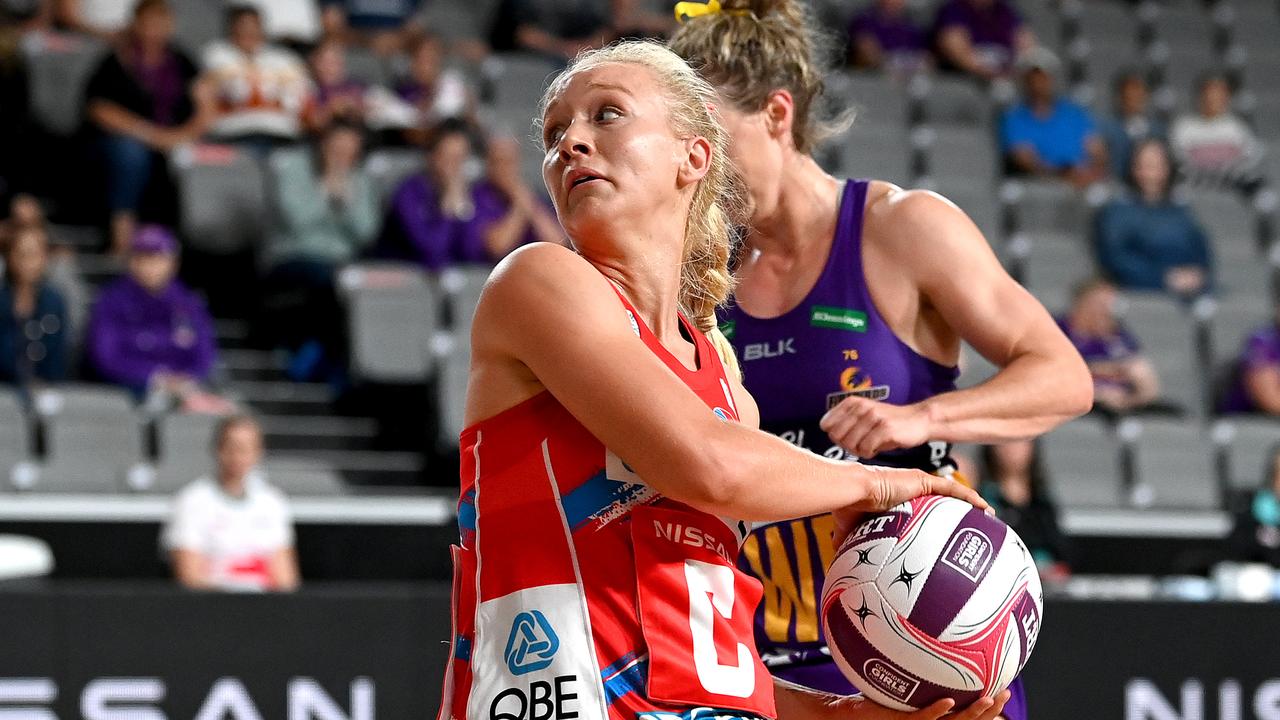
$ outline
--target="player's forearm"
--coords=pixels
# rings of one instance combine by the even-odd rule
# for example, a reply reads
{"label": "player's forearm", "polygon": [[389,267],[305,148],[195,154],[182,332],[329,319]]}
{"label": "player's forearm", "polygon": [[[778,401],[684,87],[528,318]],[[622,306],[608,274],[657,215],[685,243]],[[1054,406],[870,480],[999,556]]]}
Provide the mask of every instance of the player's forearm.
{"label": "player's forearm", "polygon": [[1031,438],[1044,433],[1072,418],[1087,412],[1092,407],[1093,389],[1091,375],[1080,357],[1074,351],[1067,353],[1028,353],[1017,357],[987,382],[972,388],[938,395],[923,402],[929,414],[933,438],[953,442],[974,442],[989,443]]}

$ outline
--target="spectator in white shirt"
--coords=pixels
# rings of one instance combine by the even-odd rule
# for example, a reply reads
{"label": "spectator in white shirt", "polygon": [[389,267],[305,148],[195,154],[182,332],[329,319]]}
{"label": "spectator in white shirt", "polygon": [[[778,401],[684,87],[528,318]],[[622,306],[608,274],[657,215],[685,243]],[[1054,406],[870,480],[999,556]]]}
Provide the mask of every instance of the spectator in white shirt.
{"label": "spectator in white shirt", "polygon": [[243,144],[265,152],[281,142],[299,139],[302,129],[302,117],[310,91],[310,82],[306,67],[298,57],[288,50],[267,44],[259,11],[253,6],[237,5],[228,10],[228,39],[213,42],[204,52],[202,70],[215,91],[219,113],[209,130],[214,138]]}
{"label": "spectator in white shirt", "polygon": [[220,423],[215,436],[216,476],[198,479],[177,493],[170,520],[163,534],[162,542],[169,555],[177,582],[190,589],[233,591],[289,591],[298,588],[299,574],[291,517],[285,496],[267,482],[255,469],[262,456],[262,434],[258,423],[246,415],[229,416]]}
{"label": "spectator in white shirt", "polygon": [[1197,82],[1197,113],[1180,116],[1174,123],[1170,135],[1171,145],[1182,170],[1194,183],[1235,187],[1248,191],[1256,189],[1262,181],[1261,162],[1266,149],[1245,122],[1231,111],[1232,91],[1228,78],[1220,73],[1208,73]]}

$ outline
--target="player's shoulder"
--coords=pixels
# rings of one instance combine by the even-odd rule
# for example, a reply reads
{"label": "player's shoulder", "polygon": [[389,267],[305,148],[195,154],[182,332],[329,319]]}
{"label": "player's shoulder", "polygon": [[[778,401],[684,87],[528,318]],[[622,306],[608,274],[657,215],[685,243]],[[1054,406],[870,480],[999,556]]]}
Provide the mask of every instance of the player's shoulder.
{"label": "player's shoulder", "polygon": [[873,181],[869,186],[864,214],[864,227],[869,227],[873,235],[878,230],[890,231],[895,234],[914,231],[933,231],[954,226],[959,223],[969,224],[967,217],[959,207],[939,193],[924,189],[908,189],[885,181]]}
{"label": "player's shoulder", "polygon": [[584,301],[609,291],[604,277],[591,263],[569,248],[554,243],[536,242],[519,248],[508,255],[495,267],[481,297],[481,307],[488,305],[545,301],[563,302]]}
{"label": "player's shoulder", "polygon": [[207,476],[201,476],[181,487],[174,495],[175,504],[181,506],[205,506],[214,499],[217,493],[216,481]]}

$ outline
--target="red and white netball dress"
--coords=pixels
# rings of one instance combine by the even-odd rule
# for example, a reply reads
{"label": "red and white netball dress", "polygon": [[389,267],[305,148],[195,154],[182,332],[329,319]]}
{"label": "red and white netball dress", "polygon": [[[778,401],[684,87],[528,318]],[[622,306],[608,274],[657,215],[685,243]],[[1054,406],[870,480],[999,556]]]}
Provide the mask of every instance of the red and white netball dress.
{"label": "red and white netball dress", "polygon": [[[462,545],[454,547],[453,646],[445,681],[440,720],[603,720],[610,718],[661,720],[715,716],[774,717],[772,682],[753,648],[752,621],[761,590],[759,582],[737,570],[735,561],[747,527],[742,523],[702,512],[659,495],[583,427],[550,393],[544,392],[462,432],[462,482],[459,516]],[[681,317],[682,328],[696,345],[698,369],[692,372],[666,350],[623,297],[619,311],[646,345],[725,422],[739,419],[722,364],[708,339]]]}

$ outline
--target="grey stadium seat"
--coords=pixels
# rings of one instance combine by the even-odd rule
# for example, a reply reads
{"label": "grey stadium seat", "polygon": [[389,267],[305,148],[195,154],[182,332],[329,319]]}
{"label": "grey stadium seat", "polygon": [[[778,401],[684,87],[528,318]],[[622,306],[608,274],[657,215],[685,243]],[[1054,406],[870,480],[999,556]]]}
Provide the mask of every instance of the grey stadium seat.
{"label": "grey stadium seat", "polygon": [[1142,347],[1142,352],[1153,364],[1160,383],[1160,399],[1177,405],[1194,418],[1203,415],[1206,396],[1203,371],[1196,356],[1194,338],[1195,331],[1190,311],[1170,297],[1160,294],[1127,295],[1123,311],[1123,320],[1130,331],[1136,335]]}
{"label": "grey stadium seat", "polygon": [[329,464],[324,462],[305,458],[268,458],[263,464],[261,469],[268,482],[290,496],[323,496],[346,494],[346,485],[339,472]]}
{"label": "grey stadium seat", "polygon": [[991,378],[998,372],[999,368],[982,356],[967,343],[963,343],[961,348],[960,363],[961,373],[957,380],[957,387],[963,389],[973,387]]}
{"label": "grey stadium seat", "polygon": [[505,119],[523,118],[523,125],[511,129],[522,137],[530,127],[543,92],[562,67],[558,64],[540,56],[523,53],[502,53],[494,56],[486,63],[492,86],[491,107],[498,118]]}
{"label": "grey stadium seat", "polygon": [[384,207],[389,203],[399,185],[409,176],[424,169],[425,165],[425,157],[422,151],[414,149],[386,148],[371,152],[365,163],[365,167],[373,182],[377,193]]}
{"label": "grey stadium seat", "polygon": [[1151,505],[1157,507],[1197,509],[1217,509],[1222,505],[1216,477],[1214,449],[1208,433],[1201,425],[1178,421],[1147,419],[1142,422],[1142,430],[1135,447],[1135,475]]}
{"label": "grey stadium seat", "polygon": [[1088,416],[1070,422],[1054,430],[1042,438],[1041,445],[1053,497],[1064,506],[1114,508],[1123,505],[1120,445],[1108,424],[1096,417]]}
{"label": "grey stadium seat", "polygon": [[151,486],[133,489],[167,493],[175,491],[201,476],[207,475],[214,470],[214,436],[220,417],[211,415],[174,413],[160,417],[156,422],[158,454]]}
{"label": "grey stadium seat", "polygon": [[979,128],[988,128],[992,126],[994,111],[993,103],[986,89],[978,83],[964,77],[936,76],[926,79],[922,76],[913,90],[922,105],[924,121],[931,125],[961,125]]}
{"label": "grey stadium seat", "polygon": [[342,274],[342,285],[347,305],[352,375],[359,380],[388,383],[424,383],[433,371],[435,362],[432,345],[440,312],[435,287],[418,266],[396,263],[370,263],[346,268]]}
{"label": "grey stadium seat", "polygon": [[225,23],[225,8],[230,3],[207,0],[169,0],[174,16],[174,39],[176,44],[189,53],[193,60],[198,60],[206,45],[222,36]]}
{"label": "grey stadium seat", "polygon": [[500,0],[435,0],[425,4],[418,17],[429,30],[447,39],[474,39],[483,40],[488,34],[501,4]]}
{"label": "grey stadium seat", "polygon": [[450,330],[457,338],[459,342],[466,343],[469,339],[472,321],[483,289],[492,270],[490,266],[478,265],[468,266],[464,265],[448,269],[441,274],[440,283],[445,295],[450,319]]}
{"label": "grey stadium seat", "polygon": [[1042,230],[1070,234],[1084,239],[1093,213],[1079,192],[1064,182],[1049,180],[1019,179],[1008,184],[1017,190],[1012,191],[1015,215],[1018,229],[1030,232]]}
{"label": "grey stadium seat", "polygon": [[391,84],[392,75],[385,61],[369,49],[357,46],[351,46],[346,49],[346,65],[349,77],[370,86],[387,86]]}
{"label": "grey stadium seat", "polygon": [[1251,333],[1269,323],[1274,316],[1274,310],[1260,298],[1241,298],[1237,300],[1223,301],[1218,304],[1217,311],[1210,322],[1210,337],[1212,357],[1215,367],[1234,362],[1241,354],[1244,342]]}
{"label": "grey stadium seat", "polygon": [[989,244],[995,248],[1001,248],[1004,239],[1002,228],[1002,207],[995,188],[983,186],[975,183],[966,183],[958,179],[937,180],[930,187],[951,201],[964,211],[983,233]]}
{"label": "grey stadium seat", "polygon": [[1118,0],[1069,0],[1062,5],[1062,12],[1078,24],[1080,35],[1090,40],[1105,39],[1135,44],[1138,25],[1137,20],[1129,4]]}
{"label": "grey stadium seat", "polygon": [[834,111],[841,112],[851,108],[855,113],[855,123],[906,127],[909,122],[909,100],[906,87],[887,74],[845,71],[832,73],[826,79],[826,97],[834,106]]}
{"label": "grey stadium seat", "polygon": [[437,387],[438,429],[437,442],[441,448],[457,447],[459,443],[459,436],[464,426],[465,398],[469,376],[470,358],[469,350],[464,344],[465,340],[456,344],[451,352],[442,357]]}
{"label": "grey stadium seat", "polygon": [[1029,253],[1025,260],[1025,272],[1022,279],[1025,286],[1035,294],[1050,297],[1068,297],[1077,285],[1095,275],[1094,260],[1090,251],[1082,241],[1074,241],[1048,233],[1038,234],[1027,233],[1030,243]]}
{"label": "grey stadium seat", "polygon": [[234,253],[256,244],[264,235],[267,218],[267,186],[261,167],[251,156],[228,146],[199,146],[175,158],[180,192],[181,222],[183,233],[192,246],[203,251],[218,254]]}
{"label": "grey stadium seat", "polygon": [[938,126],[933,129],[932,140],[927,149],[927,174],[934,182],[949,184],[967,183],[974,186],[989,188],[994,195],[1000,171],[1000,161],[994,138],[989,128],[979,128]]}
{"label": "grey stadium seat", "polygon": [[32,33],[39,42],[28,49],[26,56],[33,116],[41,125],[55,134],[65,136],[73,134],[80,125],[83,115],[84,90],[99,61],[105,56],[106,50],[100,42],[79,36],[65,35],[43,35]]}
{"label": "grey stadium seat", "polygon": [[83,385],[64,385],[44,393],[35,400],[35,407],[42,416],[45,429],[46,462],[36,489],[43,492],[114,492],[123,487],[125,477],[142,458],[142,429],[130,395],[125,391],[107,386]]}
{"label": "grey stadium seat", "polygon": [[1271,452],[1280,442],[1280,420],[1258,416],[1236,416],[1220,423],[1229,429],[1225,434],[1227,438],[1227,453],[1226,476],[1229,487],[1240,490],[1251,490],[1257,488],[1271,477]]}
{"label": "grey stadium seat", "polygon": [[1242,199],[1237,193],[1217,192],[1210,190],[1195,189],[1188,192],[1187,203],[1198,221],[1215,243],[1215,251],[1225,245],[1242,246],[1250,253],[1255,252],[1255,216],[1253,208]]}
{"label": "grey stadium seat", "polygon": [[11,489],[12,470],[19,464],[29,461],[31,449],[31,425],[20,398],[16,392],[8,388],[2,388],[0,392],[0,491]]}
{"label": "grey stadium seat", "polygon": [[840,173],[846,176],[882,179],[902,185],[913,185],[912,153],[906,130],[900,126],[874,125],[856,123],[847,133],[834,140],[838,145]]}

